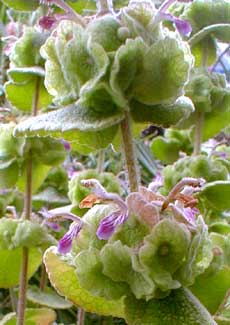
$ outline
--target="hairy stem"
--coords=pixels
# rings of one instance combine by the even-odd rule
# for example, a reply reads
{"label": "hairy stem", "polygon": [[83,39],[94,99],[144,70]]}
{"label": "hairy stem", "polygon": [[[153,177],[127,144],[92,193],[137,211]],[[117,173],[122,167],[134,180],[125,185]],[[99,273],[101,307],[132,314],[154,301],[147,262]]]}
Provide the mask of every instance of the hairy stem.
{"label": "hairy stem", "polygon": [[40,290],[43,291],[44,291],[44,290],[46,286],[46,282],[47,278],[46,273],[46,269],[44,263],[42,263],[41,268],[40,284]]}
{"label": "hairy stem", "polygon": [[84,325],[85,317],[85,312],[82,308],[78,308],[77,319],[77,325]]}
{"label": "hairy stem", "polygon": [[137,168],[137,161],[135,153],[134,145],[133,140],[131,128],[131,122],[130,117],[128,112],[124,113],[126,114],[124,120],[122,120],[121,125],[122,140],[123,144],[123,149],[128,176],[130,191],[134,192],[138,191],[138,186],[139,180]]}
{"label": "hairy stem", "polygon": [[[24,325],[26,302],[27,280],[28,269],[29,255],[29,249],[23,246],[22,251],[22,263],[20,275],[19,294],[17,313],[17,325]],[[24,206],[23,217],[29,221],[32,211],[32,167],[32,158],[29,158],[27,163],[26,178],[26,190],[24,200]],[[40,78],[38,77],[36,82],[31,112],[34,117],[37,113],[39,96],[39,90]]]}
{"label": "hairy stem", "polygon": [[204,113],[202,112],[197,112],[196,115],[195,131],[194,140],[194,148],[193,155],[197,156],[198,155],[200,154],[200,150],[202,141],[202,135],[203,127],[204,117]]}
{"label": "hairy stem", "polygon": [[102,173],[104,168],[104,164],[105,154],[103,149],[99,151],[98,156],[97,165],[97,169],[98,173]]}
{"label": "hairy stem", "polygon": [[97,8],[97,13],[98,15],[102,15],[108,13],[113,13],[113,0],[96,0]]}

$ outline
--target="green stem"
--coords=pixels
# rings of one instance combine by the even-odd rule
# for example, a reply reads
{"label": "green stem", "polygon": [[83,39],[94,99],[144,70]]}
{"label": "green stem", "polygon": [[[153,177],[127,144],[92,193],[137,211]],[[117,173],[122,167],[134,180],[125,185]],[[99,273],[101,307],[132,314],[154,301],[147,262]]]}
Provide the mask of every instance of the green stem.
{"label": "green stem", "polygon": [[103,149],[99,151],[98,156],[97,165],[97,169],[98,173],[102,173],[104,169],[104,166],[105,154]]}
{"label": "green stem", "polygon": [[128,173],[128,177],[130,190],[131,192],[135,192],[138,191],[138,187],[139,179],[137,169],[137,161],[135,153],[134,145],[133,140],[131,128],[131,121],[128,111],[127,113],[126,111],[124,120],[122,120],[121,125],[121,129],[123,146],[123,150],[126,164],[126,168]]}
{"label": "green stem", "polygon": [[97,8],[97,15],[103,15],[109,13],[113,13],[113,0],[96,0]]}
{"label": "green stem", "polygon": [[[18,311],[17,318],[17,325],[24,325],[25,323],[24,319],[25,319],[26,298],[27,284],[28,265],[29,259],[29,249],[23,246],[22,251],[22,263],[20,275],[19,294],[18,304],[17,313]],[[30,219],[32,211],[32,172],[33,166],[32,158],[29,158],[27,163],[26,176],[26,190],[24,200],[24,206],[23,217],[28,220]],[[37,113],[39,96],[39,90],[40,78],[38,77],[36,82],[33,101],[32,106],[32,114],[34,117]]]}
{"label": "green stem", "polygon": [[193,155],[197,156],[198,155],[200,154],[201,145],[202,141],[203,126],[204,120],[204,112],[197,112],[196,115],[195,131],[194,140],[194,150]]}

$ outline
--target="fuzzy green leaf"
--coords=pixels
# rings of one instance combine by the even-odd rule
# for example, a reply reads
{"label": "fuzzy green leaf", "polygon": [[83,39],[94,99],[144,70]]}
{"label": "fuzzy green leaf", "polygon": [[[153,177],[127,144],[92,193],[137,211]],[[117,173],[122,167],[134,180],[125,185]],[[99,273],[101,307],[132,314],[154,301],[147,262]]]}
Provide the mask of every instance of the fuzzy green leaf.
{"label": "fuzzy green leaf", "polygon": [[[102,114],[97,114],[91,111],[86,107],[80,106],[78,102],[77,103],[55,111],[51,112],[35,117],[30,118],[23,122],[19,123],[15,129],[15,136],[30,135],[37,135],[44,136],[51,135],[59,137],[65,136],[68,131],[83,132],[94,132],[99,131],[119,123],[124,117],[122,113],[119,112],[115,114],[110,115]],[[72,140],[74,138],[72,132]]]}
{"label": "fuzzy green leaf", "polygon": [[[30,325],[49,325],[54,323],[56,319],[56,313],[52,309],[44,308],[37,309],[29,308],[25,310],[25,324]],[[15,313],[12,313],[5,315],[1,322],[2,325],[15,325],[17,321],[17,316]]]}
{"label": "fuzzy green leaf", "polygon": [[157,325],[190,325],[194,324],[211,325],[215,325],[215,322],[204,306],[202,306],[198,299],[187,289],[181,288],[177,290],[173,290],[169,296],[163,299],[153,299],[147,302],[144,300],[136,299],[133,297],[127,297],[125,301],[125,318],[129,325],[135,325],[140,324],[144,325],[148,325],[152,324]]}
{"label": "fuzzy green leaf", "polygon": [[91,248],[82,251],[75,257],[76,272],[79,282],[80,286],[85,289],[89,291],[92,295],[102,297],[109,300],[117,300],[121,298],[126,294],[128,289],[128,285],[121,281],[114,282],[114,281],[103,273],[103,266],[102,262],[100,258],[99,250],[91,247]]}
{"label": "fuzzy green leaf", "polygon": [[158,287],[164,291],[179,288],[181,283],[173,279],[173,275],[183,264],[187,255],[187,253],[190,241],[190,234],[184,225],[171,220],[166,219],[159,222],[153,229],[152,233],[145,237],[144,244],[140,249],[140,260],[142,264],[148,268],[152,279],[157,283]]}
{"label": "fuzzy green leaf", "polygon": [[189,71],[192,65],[193,59],[190,53],[188,46],[179,39],[171,36],[167,36],[163,40],[159,40],[151,46],[144,56],[143,61],[143,67],[140,72],[134,80],[133,91],[134,99],[144,104],[149,105],[171,104],[175,101],[177,97],[183,95],[183,87],[188,78]]}
{"label": "fuzzy green leaf", "polygon": [[[5,88],[6,96],[10,103],[15,107],[20,110],[27,112],[31,111],[34,96],[36,84],[37,77],[32,76],[27,82],[23,83],[19,83],[17,84],[12,81],[7,82],[4,87]],[[43,81],[41,80],[39,88],[38,110],[46,107],[50,104],[52,99],[51,97],[47,92],[43,84]]]}
{"label": "fuzzy green leaf", "polygon": [[[205,1],[201,0],[197,0],[192,2],[182,17],[189,20],[192,25],[193,33],[195,33],[200,30],[207,26],[218,24],[230,24],[230,4],[228,1],[218,0],[207,0]],[[230,39],[229,34],[229,28],[215,31],[213,29],[212,33],[216,38],[224,42],[229,42]]]}
{"label": "fuzzy green leaf", "polygon": [[1,0],[2,2],[11,8],[16,9],[14,10],[25,11],[31,11],[36,10],[39,5],[39,0]]}
{"label": "fuzzy green leaf", "polygon": [[20,247],[28,247],[47,246],[56,243],[55,239],[47,233],[46,229],[38,224],[28,220],[18,219],[0,218],[0,249],[3,250],[10,249],[14,249]]}
{"label": "fuzzy green leaf", "polygon": [[62,260],[60,255],[59,257],[55,252],[56,248],[52,247],[47,250],[45,254],[44,259],[49,277],[52,284],[59,293],[64,296],[70,301],[79,306],[85,309],[86,311],[103,315],[112,315],[116,317],[123,317],[123,300],[108,300],[101,297],[96,297],[92,295],[86,290],[81,288],[78,281],[77,277],[75,273],[75,269]]}
{"label": "fuzzy green leaf", "polygon": [[226,293],[230,286],[230,271],[229,267],[225,267],[217,273],[213,274],[208,274],[204,273],[197,278],[194,284],[190,289],[193,293],[204,305],[208,309],[210,313],[215,314],[218,308],[223,301],[225,297]]}
{"label": "fuzzy green leaf", "polygon": [[[115,242],[110,244],[106,244],[102,249],[100,253],[100,258],[102,262],[103,266],[103,274],[107,276],[116,282],[125,282],[129,284],[130,289],[137,299],[148,297],[148,298],[152,296],[156,287],[153,281],[148,274],[148,271],[142,267],[138,261],[138,259],[132,251],[132,249],[127,246],[123,245],[119,240]],[[126,296],[128,293],[127,289]]]}
{"label": "fuzzy green leaf", "polygon": [[230,182],[228,181],[216,181],[206,184],[198,195],[198,196],[202,201],[204,200],[205,201],[205,205],[212,209],[217,210],[223,211],[224,210],[229,210],[230,208],[229,195],[230,197]]}
{"label": "fuzzy green leaf", "polygon": [[56,32],[56,36],[50,36],[47,41],[41,49],[41,54],[46,60],[46,71],[45,84],[48,91],[51,95],[55,97],[54,100],[59,104],[67,104],[74,101],[78,98],[81,87],[86,84],[92,88],[93,86],[105,73],[109,64],[109,59],[103,48],[98,44],[92,41],[84,30],[78,25],[69,21],[63,21],[58,26]]}
{"label": "fuzzy green leaf", "polygon": [[17,68],[21,67],[21,68],[37,66],[42,66],[43,60],[40,54],[40,48],[45,41],[47,36],[47,34],[40,32],[34,28],[30,27],[27,27],[24,32],[21,38],[18,39],[10,55],[10,59],[12,67],[13,68]]}
{"label": "fuzzy green leaf", "polygon": [[142,122],[147,122],[163,126],[163,127],[167,127],[178,124],[182,120],[187,118],[194,110],[194,106],[191,100],[187,97],[179,97],[174,104],[166,105],[157,105],[151,106],[145,105],[135,101],[131,102],[130,106],[131,110],[131,114],[134,121],[139,123]]}
{"label": "fuzzy green leaf", "polygon": [[61,297],[53,290],[49,288],[46,288],[45,291],[41,291],[38,287],[34,286],[33,287],[29,287],[27,291],[27,299],[32,302],[39,305],[49,307],[55,309],[67,309],[72,307],[72,303],[69,302]]}
{"label": "fuzzy green leaf", "polygon": [[211,239],[209,237],[208,228],[200,215],[197,220],[197,227],[196,232],[193,238],[189,247],[188,254],[186,258],[186,262],[179,271],[178,275],[184,285],[192,285],[194,282],[196,277],[204,272],[209,266],[213,258],[212,245]]}

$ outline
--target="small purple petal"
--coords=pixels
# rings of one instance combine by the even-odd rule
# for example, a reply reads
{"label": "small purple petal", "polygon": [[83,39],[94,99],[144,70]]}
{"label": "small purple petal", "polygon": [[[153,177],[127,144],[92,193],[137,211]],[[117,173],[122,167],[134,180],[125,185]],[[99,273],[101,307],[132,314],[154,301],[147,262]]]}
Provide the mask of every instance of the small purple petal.
{"label": "small purple petal", "polygon": [[45,225],[50,228],[52,228],[53,231],[58,232],[60,231],[60,227],[59,224],[47,221],[45,221]]}
{"label": "small purple petal", "polygon": [[102,219],[96,233],[97,233],[97,235],[100,240],[108,240],[112,235],[116,229],[117,226],[121,225],[126,221],[128,217],[127,212],[126,214],[119,212],[121,211],[118,211],[114,212]]}
{"label": "small purple petal", "polygon": [[190,35],[192,31],[192,27],[190,23],[188,21],[180,19],[175,17],[174,20],[175,25],[178,30],[182,35],[188,36]]}
{"label": "small purple petal", "polygon": [[183,213],[183,214],[185,218],[188,222],[193,222],[197,219],[195,218],[196,216],[199,212],[200,211],[196,208],[193,208],[187,207],[188,208],[184,208]]}
{"label": "small purple petal", "polygon": [[189,36],[192,31],[192,29],[191,25],[188,21],[184,20],[181,19],[172,15],[173,14],[163,12],[159,12],[159,18],[157,19],[163,20],[167,20],[173,22],[180,33],[183,35]]}
{"label": "small purple petal", "polygon": [[70,151],[71,150],[71,146],[69,142],[63,139],[60,140],[60,141],[63,145],[66,151]]}
{"label": "small purple petal", "polygon": [[60,254],[64,254],[68,253],[71,249],[72,247],[73,239],[76,238],[82,227],[82,225],[81,224],[73,223],[70,226],[69,230],[66,233],[60,240],[58,244],[58,251]]}
{"label": "small purple petal", "polygon": [[155,177],[151,183],[149,184],[148,189],[154,192],[155,192],[159,189],[158,188],[163,186],[164,182],[163,176],[162,176],[160,172],[157,172],[157,173]]}

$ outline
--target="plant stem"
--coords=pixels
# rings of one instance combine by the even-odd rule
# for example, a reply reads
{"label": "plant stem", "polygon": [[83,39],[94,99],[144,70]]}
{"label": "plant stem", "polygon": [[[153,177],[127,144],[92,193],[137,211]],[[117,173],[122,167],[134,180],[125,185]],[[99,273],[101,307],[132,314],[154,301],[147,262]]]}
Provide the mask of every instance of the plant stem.
{"label": "plant stem", "polygon": [[98,173],[102,173],[104,168],[104,160],[105,156],[104,151],[103,149],[99,151],[98,156],[97,165],[97,169]]}
{"label": "plant stem", "polygon": [[123,146],[123,150],[126,164],[126,168],[128,173],[128,177],[130,190],[131,192],[135,192],[138,191],[138,187],[139,179],[137,169],[137,161],[135,153],[134,145],[133,140],[131,128],[131,122],[130,117],[128,111],[127,113],[126,111],[124,120],[121,121],[121,129]]}
{"label": "plant stem", "polygon": [[203,128],[204,116],[204,112],[197,112],[196,115],[195,131],[194,140],[194,150],[193,155],[195,155],[196,156],[200,154],[200,150],[202,141],[202,134]]}
{"label": "plant stem", "polygon": [[96,0],[97,8],[97,15],[103,15],[107,13],[113,13],[113,0]]}
{"label": "plant stem", "polygon": [[44,291],[46,284],[46,278],[47,280],[46,273],[46,269],[44,263],[42,263],[41,268],[40,284],[40,290],[43,291]]}
{"label": "plant stem", "polygon": [[77,325],[84,325],[85,317],[85,313],[84,309],[80,308],[78,308],[77,319]]}
{"label": "plant stem", "polygon": [[[17,325],[24,325],[25,312],[26,304],[27,279],[28,270],[29,254],[29,249],[26,247],[22,247],[22,263],[20,275],[19,293],[18,306],[17,313],[18,311],[17,320]],[[26,190],[24,200],[24,206],[23,217],[29,221],[32,211],[32,163],[32,158],[29,158],[27,163],[26,178]],[[33,101],[32,106],[32,114],[34,117],[37,113],[39,96],[39,89],[40,79],[41,78],[37,77],[35,88]]]}

